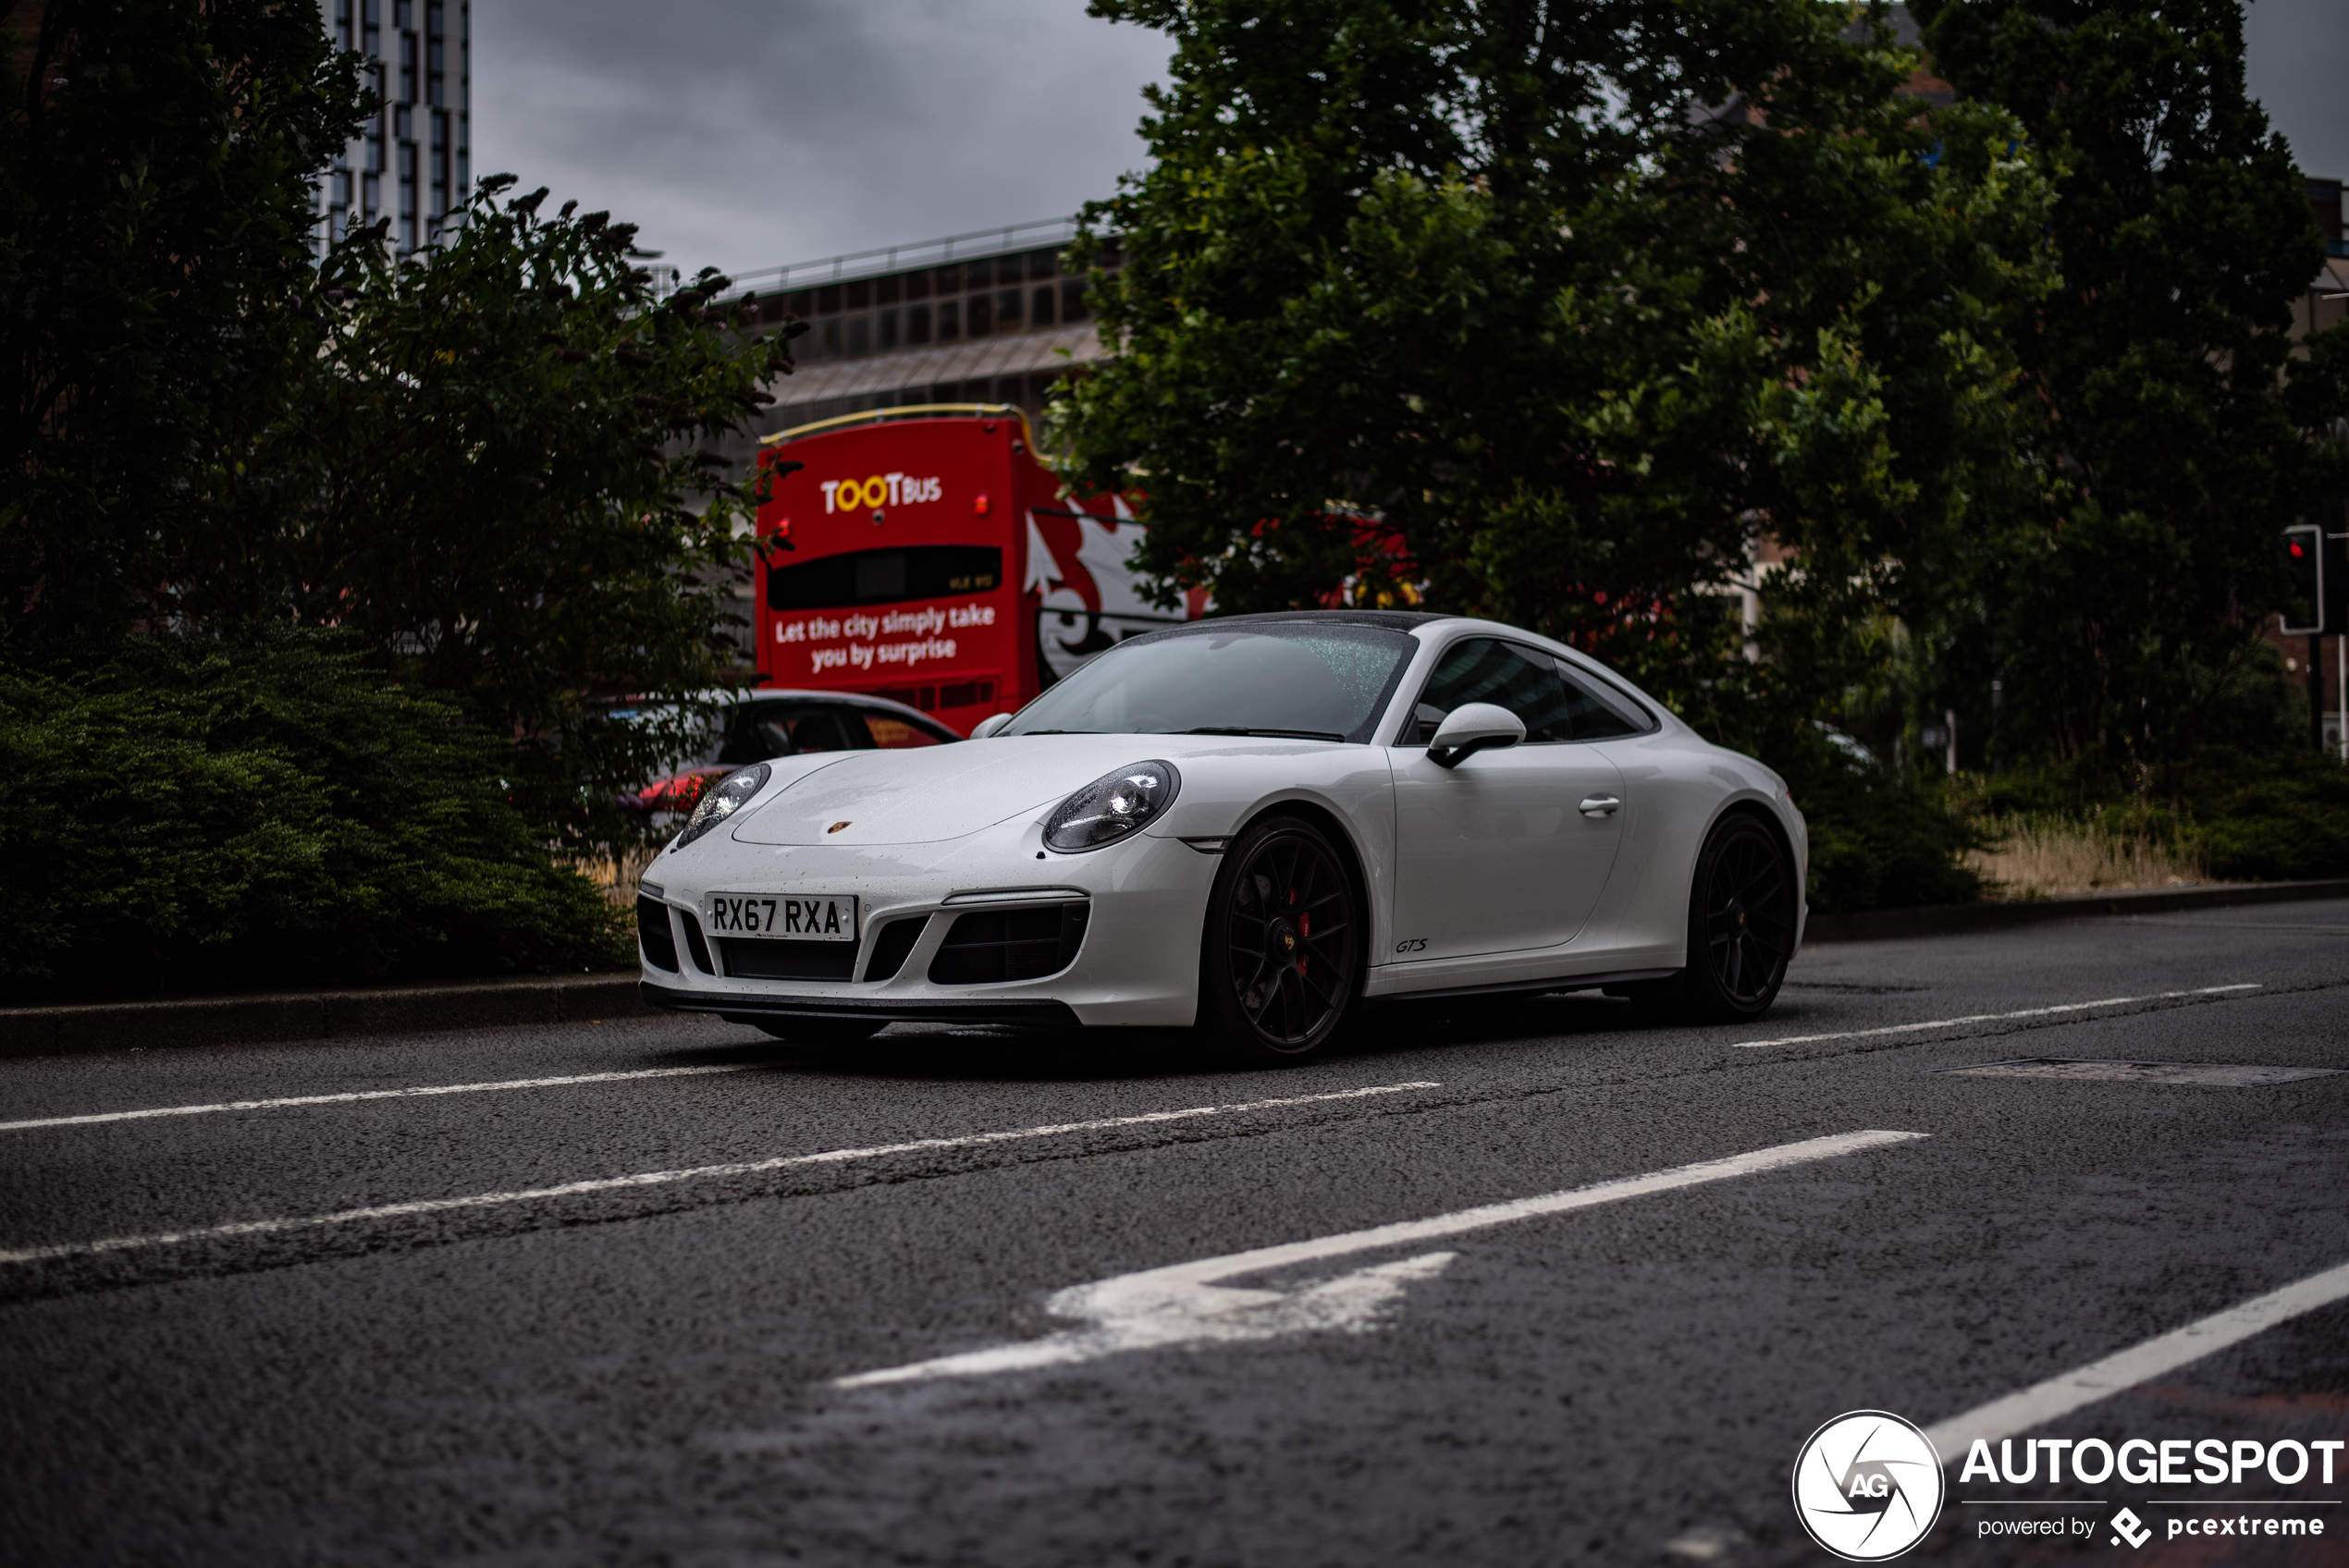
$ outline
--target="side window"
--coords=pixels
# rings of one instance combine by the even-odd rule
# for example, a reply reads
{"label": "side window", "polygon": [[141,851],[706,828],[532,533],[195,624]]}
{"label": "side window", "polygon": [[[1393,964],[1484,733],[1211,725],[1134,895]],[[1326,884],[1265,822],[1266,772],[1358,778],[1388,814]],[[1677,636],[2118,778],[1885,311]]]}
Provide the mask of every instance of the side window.
{"label": "side window", "polygon": [[875,746],[881,749],[897,749],[929,746],[942,743],[941,737],[910,722],[883,713],[865,711],[860,717]]}
{"label": "side window", "polygon": [[1571,695],[1551,656],[1494,639],[1475,639],[1456,645],[1445,654],[1420,699],[1405,743],[1428,744],[1444,717],[1455,708],[1470,703],[1490,703],[1508,709],[1526,724],[1528,743],[1575,740]]}
{"label": "side window", "polygon": [[1606,683],[1558,660],[1558,668],[1569,695],[1574,739],[1588,741],[1646,733],[1654,728],[1654,722],[1633,700]]}
{"label": "side window", "polygon": [[719,728],[721,742],[713,754],[703,761],[725,766],[741,766],[767,759],[778,753],[764,747],[756,733],[758,717],[775,712],[775,704],[738,705],[725,710]]}
{"label": "side window", "polygon": [[778,703],[759,703],[744,708],[722,762],[742,766],[759,761],[807,753],[874,748],[875,741],[853,710],[827,706],[814,707]]}

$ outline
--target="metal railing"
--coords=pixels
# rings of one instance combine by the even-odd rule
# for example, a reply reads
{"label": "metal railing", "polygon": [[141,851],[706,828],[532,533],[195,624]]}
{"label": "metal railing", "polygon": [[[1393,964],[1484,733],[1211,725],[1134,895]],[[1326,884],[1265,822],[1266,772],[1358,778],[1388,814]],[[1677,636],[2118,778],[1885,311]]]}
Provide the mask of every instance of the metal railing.
{"label": "metal railing", "polygon": [[1043,247],[1066,245],[1076,235],[1076,217],[1072,215],[969,232],[904,245],[879,248],[732,275],[732,293],[782,289],[882,275],[898,270]]}

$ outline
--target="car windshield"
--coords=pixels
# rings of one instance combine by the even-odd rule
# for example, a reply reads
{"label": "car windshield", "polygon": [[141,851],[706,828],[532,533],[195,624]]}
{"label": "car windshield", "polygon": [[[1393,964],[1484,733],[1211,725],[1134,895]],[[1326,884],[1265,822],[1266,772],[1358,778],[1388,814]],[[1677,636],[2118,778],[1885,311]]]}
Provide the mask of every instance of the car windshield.
{"label": "car windshield", "polygon": [[1217,733],[1357,741],[1366,741],[1415,644],[1406,633],[1383,629],[1325,622],[1250,621],[1243,624],[1210,622],[1137,637],[1098,656],[1029,704],[1001,733],[1007,735],[1059,733]]}

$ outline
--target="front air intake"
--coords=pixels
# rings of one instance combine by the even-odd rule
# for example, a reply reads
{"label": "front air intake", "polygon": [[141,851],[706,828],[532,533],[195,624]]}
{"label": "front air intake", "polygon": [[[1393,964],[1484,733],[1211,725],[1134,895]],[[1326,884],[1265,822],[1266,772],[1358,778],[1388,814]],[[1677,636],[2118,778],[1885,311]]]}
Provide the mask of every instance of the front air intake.
{"label": "front air intake", "polygon": [[689,954],[695,965],[702,973],[715,975],[718,972],[696,914],[680,910],[679,914],[683,924]]}
{"label": "front air intake", "polygon": [[637,925],[641,947],[646,962],[655,967],[673,973],[679,970],[678,953],[667,905],[641,895],[636,903]]}
{"label": "front air intake", "polygon": [[873,952],[863,978],[867,982],[879,982],[893,978],[901,969],[928,924],[929,915],[917,915],[890,921],[881,926],[873,945]]}
{"label": "front air intake", "polygon": [[1034,979],[1059,973],[1072,963],[1080,947],[1089,912],[1089,903],[1079,901],[959,914],[929,966],[928,979],[938,985],[970,985]]}
{"label": "front air intake", "polygon": [[857,946],[853,942],[774,940],[719,937],[717,941],[727,976],[750,979],[846,981],[852,977]]}

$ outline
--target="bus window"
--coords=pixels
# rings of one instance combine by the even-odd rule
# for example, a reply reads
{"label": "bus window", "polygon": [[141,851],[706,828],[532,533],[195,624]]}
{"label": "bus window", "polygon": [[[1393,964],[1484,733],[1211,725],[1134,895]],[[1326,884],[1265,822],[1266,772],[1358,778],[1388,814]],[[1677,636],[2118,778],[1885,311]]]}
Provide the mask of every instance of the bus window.
{"label": "bus window", "polygon": [[768,572],[769,606],[775,611],[833,609],[993,591],[1002,582],[1002,552],[999,546],[958,545],[911,546],[845,552],[802,563],[772,568]]}

